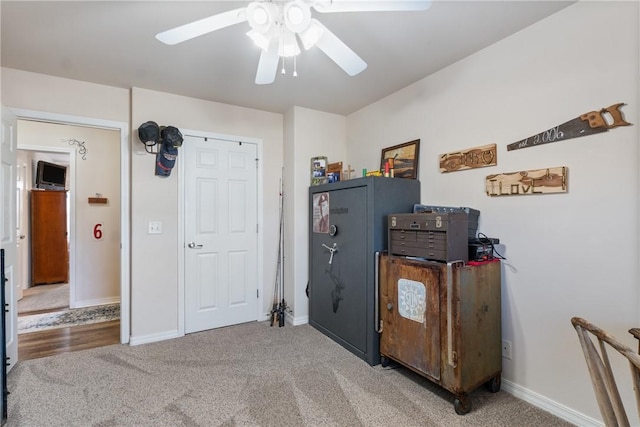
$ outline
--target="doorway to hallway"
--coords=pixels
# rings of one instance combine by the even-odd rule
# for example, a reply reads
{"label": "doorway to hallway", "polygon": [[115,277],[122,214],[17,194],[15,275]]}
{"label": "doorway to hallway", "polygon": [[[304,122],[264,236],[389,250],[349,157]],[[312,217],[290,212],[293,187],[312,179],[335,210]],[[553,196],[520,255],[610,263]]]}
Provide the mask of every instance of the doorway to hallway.
{"label": "doorway to hallway", "polygon": [[[32,351],[41,351],[33,346],[40,342],[49,351],[54,349],[51,340],[33,340],[42,330],[63,329],[49,334],[70,333],[69,329],[88,322],[81,321],[76,310],[82,310],[83,317],[91,316],[115,305],[119,308],[121,287],[121,185],[120,178],[121,153],[120,136],[118,130],[27,120],[18,120],[18,147],[23,155],[23,168],[26,174],[22,205],[25,209],[20,215],[26,225],[22,232],[24,245],[32,250],[22,251],[22,285],[23,297],[18,304],[19,356],[28,340]],[[50,220],[34,217],[32,196],[65,192],[67,196],[65,225],[62,232],[66,248],[55,252],[64,252],[68,276],[54,280],[36,278],[34,245],[37,227],[48,228]],[[64,191],[44,191],[35,188],[37,165],[42,159],[51,163],[67,166],[67,180]],[[91,197],[106,201],[97,205],[90,203]],[[91,343],[91,335],[85,335],[84,349]],[[69,343],[58,340],[61,349],[69,348]],[[83,309],[97,307],[92,312]],[[114,328],[121,328],[119,320]],[[59,321],[64,316],[65,322]]]}

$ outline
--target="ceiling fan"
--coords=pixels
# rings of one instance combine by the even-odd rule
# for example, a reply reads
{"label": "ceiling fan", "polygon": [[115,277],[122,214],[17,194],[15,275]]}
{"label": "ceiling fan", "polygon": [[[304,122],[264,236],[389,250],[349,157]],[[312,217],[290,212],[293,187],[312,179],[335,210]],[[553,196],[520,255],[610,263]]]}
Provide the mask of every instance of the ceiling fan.
{"label": "ceiling fan", "polygon": [[159,33],[155,37],[165,44],[174,45],[217,30],[248,21],[251,29],[247,34],[261,49],[255,84],[269,84],[274,82],[280,58],[297,56],[300,52],[298,39],[306,50],[316,46],[348,74],[354,77],[368,66],[359,56],[326,27],[311,15],[311,8],[321,13],[379,11],[409,11],[426,10],[431,6],[431,0],[266,0],[258,0],[250,3],[245,7],[230,10]]}

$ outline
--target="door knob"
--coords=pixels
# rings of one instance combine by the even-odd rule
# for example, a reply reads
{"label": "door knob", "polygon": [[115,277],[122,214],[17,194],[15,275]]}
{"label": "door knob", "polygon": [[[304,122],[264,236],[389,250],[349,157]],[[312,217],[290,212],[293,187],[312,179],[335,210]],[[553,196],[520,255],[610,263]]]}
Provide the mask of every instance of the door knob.
{"label": "door knob", "polygon": [[203,245],[201,244],[197,244],[193,242],[189,242],[187,246],[193,249],[193,248],[198,249],[203,247]]}
{"label": "door knob", "polygon": [[393,310],[393,304],[389,302],[388,304],[387,302],[387,308],[389,311]]}

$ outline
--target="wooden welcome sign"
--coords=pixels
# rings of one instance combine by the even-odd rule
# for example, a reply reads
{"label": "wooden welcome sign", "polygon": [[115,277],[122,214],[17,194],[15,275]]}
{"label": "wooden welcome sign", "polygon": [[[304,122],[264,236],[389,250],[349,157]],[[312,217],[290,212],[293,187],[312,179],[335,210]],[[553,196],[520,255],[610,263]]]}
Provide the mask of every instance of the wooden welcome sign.
{"label": "wooden welcome sign", "polygon": [[486,177],[486,192],[488,196],[530,195],[537,194],[564,193],[567,192],[568,177],[567,176],[568,170],[566,166],[542,169],[491,175]]}
{"label": "wooden welcome sign", "polygon": [[492,144],[465,150],[440,155],[440,173],[457,171],[483,167],[494,166],[497,164],[497,153],[496,144]]}

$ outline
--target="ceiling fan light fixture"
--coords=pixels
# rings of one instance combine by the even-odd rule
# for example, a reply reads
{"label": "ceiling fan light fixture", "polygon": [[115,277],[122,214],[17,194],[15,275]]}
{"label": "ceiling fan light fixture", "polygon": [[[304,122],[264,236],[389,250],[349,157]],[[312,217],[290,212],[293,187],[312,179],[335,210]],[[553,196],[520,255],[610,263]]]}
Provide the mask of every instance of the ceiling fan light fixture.
{"label": "ceiling fan light fixture", "polygon": [[249,38],[259,47],[263,50],[268,50],[271,41],[273,37],[273,31],[269,31],[265,33],[260,32],[254,29],[252,29],[246,33]]}
{"label": "ceiling fan light fixture", "polygon": [[247,7],[247,19],[252,29],[264,33],[268,32],[273,27],[278,15],[278,8],[274,3],[268,2],[251,2]]}
{"label": "ceiling fan light fixture", "polygon": [[294,33],[288,32],[284,32],[279,39],[278,55],[282,57],[289,57],[296,56],[300,53],[300,49],[296,38]]}
{"label": "ceiling fan light fixture", "polygon": [[283,10],[283,17],[286,28],[295,33],[299,33],[307,29],[311,21],[311,12],[308,4],[301,0],[293,0],[285,3]]}
{"label": "ceiling fan light fixture", "polygon": [[430,7],[432,0],[250,0],[249,4],[245,7],[230,10],[158,33],[155,38],[166,44],[174,45],[217,30],[248,21],[251,29],[247,34],[261,49],[260,57],[255,80],[256,84],[269,84],[274,82],[280,61],[283,73],[285,58],[293,56],[293,74],[297,76],[296,57],[300,52],[298,37],[305,50],[315,46],[352,77],[367,69],[367,64],[339,38],[320,22],[311,18],[311,8],[318,12],[406,11],[424,10]]}
{"label": "ceiling fan light fixture", "polygon": [[301,40],[305,49],[308,50],[317,44],[318,40],[322,37],[323,33],[323,27],[316,19],[311,19],[310,23],[307,29],[300,33],[299,34]]}

